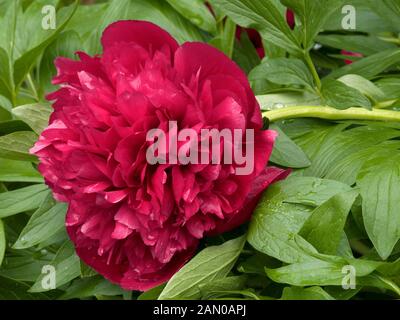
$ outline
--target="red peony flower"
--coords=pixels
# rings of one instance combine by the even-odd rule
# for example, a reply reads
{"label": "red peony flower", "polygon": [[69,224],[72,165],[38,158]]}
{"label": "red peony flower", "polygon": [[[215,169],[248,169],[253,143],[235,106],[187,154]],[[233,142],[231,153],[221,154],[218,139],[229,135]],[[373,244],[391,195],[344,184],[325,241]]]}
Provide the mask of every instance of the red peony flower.
{"label": "red peony flower", "polygon": [[295,28],[295,16],[294,12],[290,9],[288,8],[286,11],[286,21],[289,26],[292,30]]}
{"label": "red peony flower", "polygon": [[[363,57],[363,55],[359,53],[355,52],[348,51],[344,50],[341,50],[341,54],[347,56],[359,57]],[[352,60],[346,59],[345,60],[344,59],[345,63],[346,64],[352,64],[353,62]]]}
{"label": "red peony flower", "polygon": [[[206,235],[227,231],[248,220],[261,192],[273,181],[286,177],[289,172],[276,168],[265,168],[277,133],[263,129],[260,109],[246,77],[237,65],[216,49],[203,43],[186,43],[181,46],[165,31],[153,24],[141,21],[119,21],[109,26],[102,35],[103,55],[93,57],[79,51],[79,61],[58,57],[55,62],[58,73],[53,82],[62,88],[46,97],[54,102],[49,124],[31,151],[40,158],[39,169],[58,200],[69,204],[66,220],[67,231],[81,259],[111,281],[131,290],[146,290],[167,281],[194,253],[199,240]],[[149,164],[146,158],[146,151],[151,143],[146,140],[146,134],[150,129],[159,128],[166,130],[168,121],[176,121],[178,129],[191,128],[198,131],[202,128],[231,129],[254,129],[254,170],[248,175],[235,175],[236,164]]]}
{"label": "red peony flower", "polygon": [[245,31],[247,34],[250,40],[254,46],[260,59],[263,59],[265,56],[265,52],[262,41],[261,35],[259,34],[257,30],[253,29],[245,28],[238,26],[236,29],[236,37],[239,41],[241,38],[241,34]]}

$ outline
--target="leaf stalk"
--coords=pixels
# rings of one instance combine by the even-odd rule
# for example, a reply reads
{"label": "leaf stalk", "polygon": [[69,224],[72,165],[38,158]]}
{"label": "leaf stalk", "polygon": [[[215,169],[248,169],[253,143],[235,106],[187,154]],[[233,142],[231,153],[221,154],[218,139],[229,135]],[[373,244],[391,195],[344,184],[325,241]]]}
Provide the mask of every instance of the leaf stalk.
{"label": "leaf stalk", "polygon": [[400,112],[396,111],[377,109],[368,110],[363,108],[355,107],[342,110],[327,106],[293,106],[291,107],[286,107],[263,112],[262,115],[270,120],[270,122],[274,122],[280,120],[294,118],[302,118],[306,117],[313,118],[317,118],[329,120],[363,120],[386,121],[400,122]]}

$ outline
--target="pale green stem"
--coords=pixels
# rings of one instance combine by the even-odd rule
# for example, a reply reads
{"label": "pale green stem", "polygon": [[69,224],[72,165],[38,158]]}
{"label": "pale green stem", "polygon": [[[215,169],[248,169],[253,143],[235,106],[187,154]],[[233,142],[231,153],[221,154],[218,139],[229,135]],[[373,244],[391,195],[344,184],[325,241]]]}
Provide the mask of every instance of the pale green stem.
{"label": "pale green stem", "polygon": [[264,112],[263,111],[263,116],[268,118],[272,122],[285,119],[296,118],[301,118],[305,117],[316,118],[331,120],[365,120],[388,121],[400,121],[400,112],[396,111],[376,109],[370,110],[362,108],[350,108],[343,110],[341,110],[326,106],[294,106],[292,107],[287,107]]}

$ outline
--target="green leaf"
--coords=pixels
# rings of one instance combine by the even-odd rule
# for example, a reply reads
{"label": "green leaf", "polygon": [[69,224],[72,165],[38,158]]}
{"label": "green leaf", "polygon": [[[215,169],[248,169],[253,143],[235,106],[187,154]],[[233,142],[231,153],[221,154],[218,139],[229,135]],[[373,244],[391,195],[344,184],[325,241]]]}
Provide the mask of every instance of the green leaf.
{"label": "green leaf", "polygon": [[343,4],[343,0],[317,0],[319,1],[311,0],[282,0],[281,2],[286,6],[295,12],[298,16],[301,23],[301,28],[303,41],[302,41],[304,49],[309,50],[313,46],[313,42],[318,33],[319,33],[332,13],[339,8]]}
{"label": "green leaf", "polygon": [[20,234],[18,239],[13,246],[14,249],[23,249],[31,247],[45,241],[64,228],[65,214],[68,206],[64,203],[56,203],[51,195],[49,195],[31,217],[27,224]]}
{"label": "green leaf", "polygon": [[277,46],[274,44],[263,39],[262,40],[262,44],[265,52],[269,53],[268,54],[265,58],[266,59],[270,58],[271,59],[278,58],[282,58],[286,57],[286,51],[284,48]]}
{"label": "green leaf", "polygon": [[4,159],[0,158],[0,181],[7,182],[43,182],[43,179],[39,172],[33,168],[32,163],[25,161],[21,161]]}
{"label": "green leaf", "polygon": [[[9,57],[7,53],[4,49],[0,47],[0,94],[8,98],[11,98],[13,94],[14,89],[13,88],[13,83],[11,78]],[[2,111],[3,113],[3,109],[2,107]]]}
{"label": "green leaf", "polygon": [[400,216],[397,209],[400,199],[400,154],[396,153],[389,157],[377,157],[365,162],[357,178],[357,185],[360,189],[362,198],[363,218],[366,230],[368,235],[382,259],[386,259],[391,253],[395,245],[400,238]]}
{"label": "green leaf", "polygon": [[400,289],[396,283],[388,278],[386,278],[376,273],[373,273],[369,275],[368,276],[357,279],[357,283],[361,286],[375,287],[394,292],[398,298],[400,295]]}
{"label": "green leaf", "polygon": [[227,18],[224,23],[224,25],[223,30],[219,33],[217,37],[213,38],[209,43],[210,44],[217,48],[221,51],[225,53],[228,57],[232,58],[234,47],[236,31],[237,26],[236,25],[231,19]]}
{"label": "green leaf", "polygon": [[[12,105],[10,101],[5,97],[1,95],[0,96],[0,121],[11,120],[11,115]],[[2,73],[2,71],[0,71],[0,76]],[[0,50],[1,52],[1,48]]]}
{"label": "green leaf", "polygon": [[13,52],[16,40],[15,29],[16,29],[17,19],[18,15],[22,12],[21,1],[17,0],[13,1],[12,5],[8,4],[7,9],[4,16],[0,21],[0,27],[2,30],[6,30],[10,31],[1,33],[0,40],[0,45],[6,52],[9,57],[12,57]]}
{"label": "green leaf", "polygon": [[[65,28],[63,32],[68,32],[72,31],[77,33],[82,39],[87,39],[93,31],[94,27],[98,26],[98,22],[101,21],[102,17],[104,13],[108,7],[109,3],[105,2],[106,3],[96,3],[89,5],[79,5],[75,13]],[[86,18],[90,15],[90,19]]]}
{"label": "green leaf", "polygon": [[91,54],[101,54],[101,45],[100,41],[101,35],[105,28],[110,24],[118,20],[126,20],[128,19],[130,4],[131,0],[114,0],[109,2],[108,6],[99,20],[100,24],[96,27],[98,28],[93,29],[91,35],[88,37],[86,45],[87,51]]}
{"label": "green leaf", "polygon": [[321,101],[320,97],[310,93],[306,92],[301,93],[285,92],[281,92],[283,93],[271,94],[257,95],[257,99],[260,105],[262,110],[272,110],[287,107],[299,105],[308,105],[306,106],[320,105]]}
{"label": "green leaf", "polygon": [[298,54],[302,51],[300,43],[295,35],[288,26],[284,17],[284,10],[281,4],[277,1],[232,0],[213,0],[212,2],[217,8],[225,13],[237,24],[243,27],[257,29],[261,34],[265,41],[270,42],[280,47],[293,54]]}
{"label": "green leaf", "polygon": [[334,255],[336,254],[343,235],[343,230],[347,216],[355,200],[358,195],[357,191],[352,190],[342,193],[338,193],[315,209],[302,227],[299,234],[309,242],[321,253]]}
{"label": "green leaf", "polygon": [[234,292],[240,291],[240,290],[244,289],[247,280],[247,276],[241,275],[243,276],[234,276],[218,279],[215,281],[206,283],[199,286],[201,294],[201,298],[204,300],[208,300],[216,297],[214,296],[228,295]]}
{"label": "green leaf", "polygon": [[5,121],[0,121],[0,136],[12,133],[19,131],[29,131],[30,129],[30,127],[26,124],[23,122],[19,120],[7,120]]}
{"label": "green leaf", "polygon": [[48,190],[47,185],[41,184],[34,185],[11,191],[0,193],[0,218],[6,217],[26,211],[35,209],[39,207],[44,199],[48,194]]}
{"label": "green leaf", "polygon": [[[345,4],[352,5],[356,10],[356,32],[376,35],[380,33],[385,32],[395,31],[396,29],[392,27],[386,17],[380,17],[377,13],[376,7],[376,2],[373,0],[371,0],[371,7],[369,7],[369,3],[364,0],[346,0]],[[342,22],[345,15],[342,11],[342,7],[340,7],[327,21],[324,28],[327,31],[343,32]]]}
{"label": "green leaf", "polygon": [[278,267],[282,264],[281,263],[280,261],[275,259],[260,252],[255,252],[257,253],[248,258],[244,261],[240,263],[237,269],[239,272],[247,274],[265,276],[265,272],[264,269],[266,266],[271,267]]}
{"label": "green leaf", "polygon": [[289,177],[286,180],[276,183],[269,187],[260,200],[253,214],[248,233],[248,241],[257,250],[282,261],[287,263],[291,263],[309,261],[314,259],[310,255],[301,248],[295,239],[295,235],[300,231],[303,225],[309,217],[314,208],[322,204],[336,194],[352,190],[348,186],[336,181],[326,180],[310,177]]}
{"label": "green leaf", "polygon": [[[42,27],[42,21],[45,16],[42,12],[42,8],[47,5],[57,7],[60,0],[38,0],[26,2],[27,1],[22,0],[17,14],[15,29],[10,28],[10,33],[14,33],[14,49],[11,56],[13,62],[20,57],[26,52],[38,45],[45,40],[52,31]],[[35,32],[26,32],[26,30],[35,30]],[[61,19],[55,21],[60,21]]]}
{"label": "green leaf", "polygon": [[6,246],[6,240],[4,228],[4,225],[1,219],[0,222],[0,267],[2,264],[5,252]]}
{"label": "green leaf", "polygon": [[388,262],[383,264],[377,268],[377,271],[385,276],[392,277],[397,277],[400,272],[400,258],[398,258],[398,259],[392,262]]}
{"label": "green leaf", "polygon": [[395,99],[399,99],[400,97],[400,78],[384,78],[379,80],[375,83],[378,88],[382,91],[384,95],[386,100]]}
{"label": "green leaf", "polygon": [[328,259],[330,260],[315,259],[315,260],[307,262],[291,264],[277,269],[272,269],[266,268],[266,272],[269,278],[278,283],[286,283],[295,286],[308,286],[317,285],[321,286],[328,285],[342,285],[343,278],[346,274],[344,267],[350,265],[354,267],[357,279],[367,276],[373,272],[382,263],[380,262],[353,259],[351,260]]}
{"label": "green leaf", "polygon": [[380,52],[338,69],[329,74],[326,78],[338,78],[343,76],[347,74],[356,74],[361,76],[367,79],[371,79],[376,75],[384,71],[390,67],[400,62],[400,49],[396,48],[396,49],[385,50]]}
{"label": "green leaf", "polygon": [[[328,35],[320,35],[315,39],[323,45],[346,51],[359,53],[365,56],[373,55],[380,52],[384,50],[392,49],[396,47],[395,45],[381,40],[377,36],[354,35],[348,34],[344,35],[334,34],[330,34]],[[358,26],[358,19],[357,24]]]}
{"label": "green leaf", "polygon": [[320,119],[306,118],[301,119],[292,119],[289,121],[284,120],[282,121],[278,121],[279,126],[280,126],[291,139],[297,139],[308,134],[315,133],[316,131],[323,132],[328,128],[334,127],[334,124],[326,121],[321,121]]}
{"label": "green leaf", "polygon": [[97,272],[86,264],[81,260],[80,262],[81,278],[85,278],[90,277],[97,275]]}
{"label": "green leaf", "polygon": [[0,136],[0,157],[8,159],[21,160],[31,161],[35,161],[38,159],[29,153],[29,149],[33,146],[37,139],[37,135],[35,133],[27,131],[19,131],[4,136]]}
{"label": "green leaf", "polygon": [[313,287],[308,288],[294,287],[285,287],[282,294],[281,300],[335,300],[335,298],[334,298],[320,287],[315,286]]}
{"label": "green leaf", "polygon": [[67,288],[65,293],[59,298],[63,300],[70,299],[82,299],[100,295],[103,296],[113,296],[122,295],[128,292],[124,290],[117,285],[111,283],[102,277],[100,276],[96,276],[88,278],[75,280],[72,285]]}
{"label": "green leaf", "polygon": [[264,79],[277,84],[291,86],[303,86],[310,91],[314,92],[314,84],[313,79],[306,65],[301,60],[297,59],[279,58],[273,59],[264,59],[261,64],[250,72],[249,77],[250,82],[260,81],[260,80]]}
{"label": "green leaf", "polygon": [[359,91],[370,99],[373,100],[380,100],[384,98],[384,92],[378,88],[375,84],[368,80],[358,75],[349,74],[344,76],[343,76],[337,80]]}
{"label": "green leaf", "polygon": [[55,234],[43,241],[39,243],[36,247],[38,249],[45,249],[48,247],[53,246],[57,246],[57,247],[62,243],[69,239],[65,226],[64,228],[59,229]]}
{"label": "green leaf", "polygon": [[162,284],[149,290],[145,292],[144,292],[138,296],[137,300],[157,300],[159,296],[165,287],[165,284]]}
{"label": "green leaf", "polygon": [[15,44],[15,32],[17,21],[17,16],[21,11],[20,0],[15,0],[10,6],[9,4],[5,15],[0,21],[0,30],[7,30],[7,32],[2,32],[0,36],[0,93],[5,96],[9,99],[14,102],[15,98],[14,88],[15,88],[12,76],[13,70],[12,58],[13,56]]}
{"label": "green leaf", "polygon": [[[380,144],[385,143],[381,149],[388,148],[387,140],[399,137],[400,131],[374,123],[367,125],[358,126],[350,129],[347,129],[353,122],[345,122],[336,126],[326,128],[312,131],[294,140],[309,157],[312,163],[310,167],[306,168],[303,173],[304,175],[325,178],[335,179],[350,185],[354,184],[356,176],[363,162],[370,156],[369,152],[373,151],[376,152],[380,149]],[[390,149],[393,150],[397,145],[393,145]]]}
{"label": "green leaf", "polygon": [[169,32],[180,44],[188,41],[204,41],[204,36],[202,32],[178,13],[165,1],[151,0],[135,0],[130,12],[130,19],[145,20],[153,22]]}
{"label": "green leaf", "polygon": [[366,3],[371,9],[379,15],[386,21],[390,22],[392,26],[397,30],[395,31],[400,31],[399,23],[400,9],[400,2],[397,0],[382,0],[380,4],[381,5],[376,5],[376,2],[372,0],[367,0]]}
{"label": "green leaf", "polygon": [[322,89],[322,93],[326,101],[327,105],[334,107],[338,109],[346,109],[352,107],[362,107],[367,109],[371,109],[372,105],[368,98],[363,95],[360,91],[351,87],[347,85],[342,82],[334,80],[324,81]]}
{"label": "green leaf", "polygon": [[16,60],[14,64],[14,82],[17,88],[21,84],[24,78],[29,71],[48,45],[50,45],[57,37],[65,27],[75,12],[78,5],[78,1],[75,1],[75,4],[71,6],[67,9],[66,17],[58,26],[56,30],[42,42],[23,54],[23,55]]}
{"label": "green leaf", "polygon": [[[80,275],[80,265],[78,256],[75,254],[75,250],[72,243],[70,241],[66,241],[60,248],[54,258],[49,264],[55,268],[56,282],[56,289],[74,279]],[[33,285],[29,290],[29,292],[44,292],[50,290],[42,287],[42,281],[46,274],[41,274]]]}
{"label": "green leaf", "polygon": [[178,12],[184,17],[197,26],[206,31],[210,33],[216,33],[216,22],[213,16],[206,6],[203,0],[167,0],[168,3]]}
{"label": "green leaf", "polygon": [[326,286],[325,291],[335,299],[338,300],[348,300],[355,296],[362,288],[362,287],[360,284],[357,289],[357,287],[354,289],[345,289],[339,286],[335,287],[327,287]]}
{"label": "green leaf", "polygon": [[50,115],[52,111],[51,107],[46,104],[29,104],[27,105],[23,105],[15,108],[11,111],[17,118],[23,121],[29,125],[37,134],[41,133],[45,127],[47,127]]}
{"label": "green leaf", "polygon": [[173,299],[194,299],[200,297],[200,293],[199,286],[206,283],[209,283],[224,277],[229,273],[238,257],[245,243],[245,237],[243,236],[232,240],[228,241],[218,246],[213,246],[205,248],[199,253],[170,279],[159,297],[160,300]]}
{"label": "green leaf", "polygon": [[37,251],[26,251],[24,250],[17,253],[11,252],[13,253],[8,254],[0,270],[0,275],[12,280],[17,281],[30,282],[34,282],[41,272],[43,266],[49,264],[54,255],[46,251],[45,255]]}
{"label": "green leaf", "polygon": [[[56,75],[56,69],[54,64],[54,60],[58,57],[76,58],[74,53],[81,50],[83,45],[80,37],[76,31],[72,30],[67,31],[63,31],[57,38],[54,42],[47,47],[40,61],[39,71],[39,80],[41,88],[40,92],[46,93],[54,91],[58,88],[51,83],[51,79]],[[39,104],[41,107],[45,107],[45,105]]]}
{"label": "green leaf", "polygon": [[343,264],[335,263],[319,260],[312,261],[301,263],[291,264],[287,266],[275,269],[266,269],[266,272],[269,278],[278,283],[285,283],[296,286],[328,285],[340,285],[344,276],[342,273]]}
{"label": "green leaf", "polygon": [[308,167],[311,163],[307,156],[300,147],[295,144],[277,125],[273,124],[269,128],[278,132],[278,136],[274,144],[273,151],[270,158],[270,161],[276,164],[287,167],[294,168],[301,168]]}
{"label": "green leaf", "polygon": [[182,43],[188,41],[200,41],[204,40],[200,31],[192,24],[172,8],[166,1],[148,0],[136,0],[133,2],[129,0],[112,0],[99,21],[101,21],[100,25],[96,25],[92,33],[85,44],[89,53],[93,54],[97,54],[101,53],[101,47],[100,38],[103,31],[110,23],[120,20],[132,19],[149,21],[154,23],[168,31],[178,42]]}
{"label": "green leaf", "polygon": [[[336,256],[337,255],[344,258],[354,258],[354,257],[351,246],[350,245],[348,237],[344,231],[343,231],[341,235],[341,236],[338,247],[336,252]],[[351,215],[348,221],[352,221],[352,218]],[[352,237],[349,233],[349,238]],[[350,224],[350,222],[345,222],[348,224]]]}
{"label": "green leaf", "polygon": [[47,300],[49,299],[46,295],[42,294],[32,294],[27,292],[30,286],[22,282],[14,281],[4,277],[0,276],[0,299],[3,300]]}
{"label": "green leaf", "polygon": [[233,55],[233,59],[247,74],[254,68],[259,65],[261,61],[256,49],[248,36],[247,32],[243,32],[240,37],[240,40],[237,40],[234,48]]}

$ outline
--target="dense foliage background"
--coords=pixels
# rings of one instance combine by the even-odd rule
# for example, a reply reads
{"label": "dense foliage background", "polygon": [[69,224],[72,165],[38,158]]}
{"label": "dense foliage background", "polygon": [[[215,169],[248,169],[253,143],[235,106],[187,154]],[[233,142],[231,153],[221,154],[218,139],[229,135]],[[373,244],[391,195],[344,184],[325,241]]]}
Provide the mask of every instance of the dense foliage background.
{"label": "dense foliage background", "polygon": [[[400,0],[257,0],[212,0],[213,15],[202,0],[127,0],[75,2],[58,0],[0,0],[0,154],[0,299],[161,299],[182,298],[205,299],[226,298],[249,299],[399,299],[400,292],[400,127],[398,110],[400,103]],[[152,21],[168,31],[180,42],[201,41],[214,45],[231,57],[248,73],[253,89],[274,129],[280,133],[271,161],[278,166],[295,168],[290,178],[269,188],[261,200],[249,225],[221,237],[205,240],[199,253],[165,285],[145,293],[127,292],[110,283],[79,261],[64,229],[65,204],[55,202],[36,168],[37,159],[27,152],[47,123],[51,108],[43,96],[54,89],[50,82],[56,71],[52,63],[56,56],[73,57],[76,50],[100,55],[100,34],[109,23],[122,19],[135,19]],[[261,35],[266,57],[262,61],[247,32],[236,38],[237,26],[256,29]],[[44,30],[42,9],[46,4],[57,7],[56,29]],[[42,284],[46,265],[54,266],[56,271],[56,290],[45,289]],[[342,8],[345,4],[353,6],[356,14],[355,28],[348,29],[343,21],[352,12]],[[284,117],[284,108],[306,106],[307,113],[297,120],[292,112]],[[355,273],[355,289],[343,289],[342,284],[349,270]],[[297,14],[293,31],[286,21],[286,6]],[[327,105],[341,111],[337,114],[318,108]]]}

